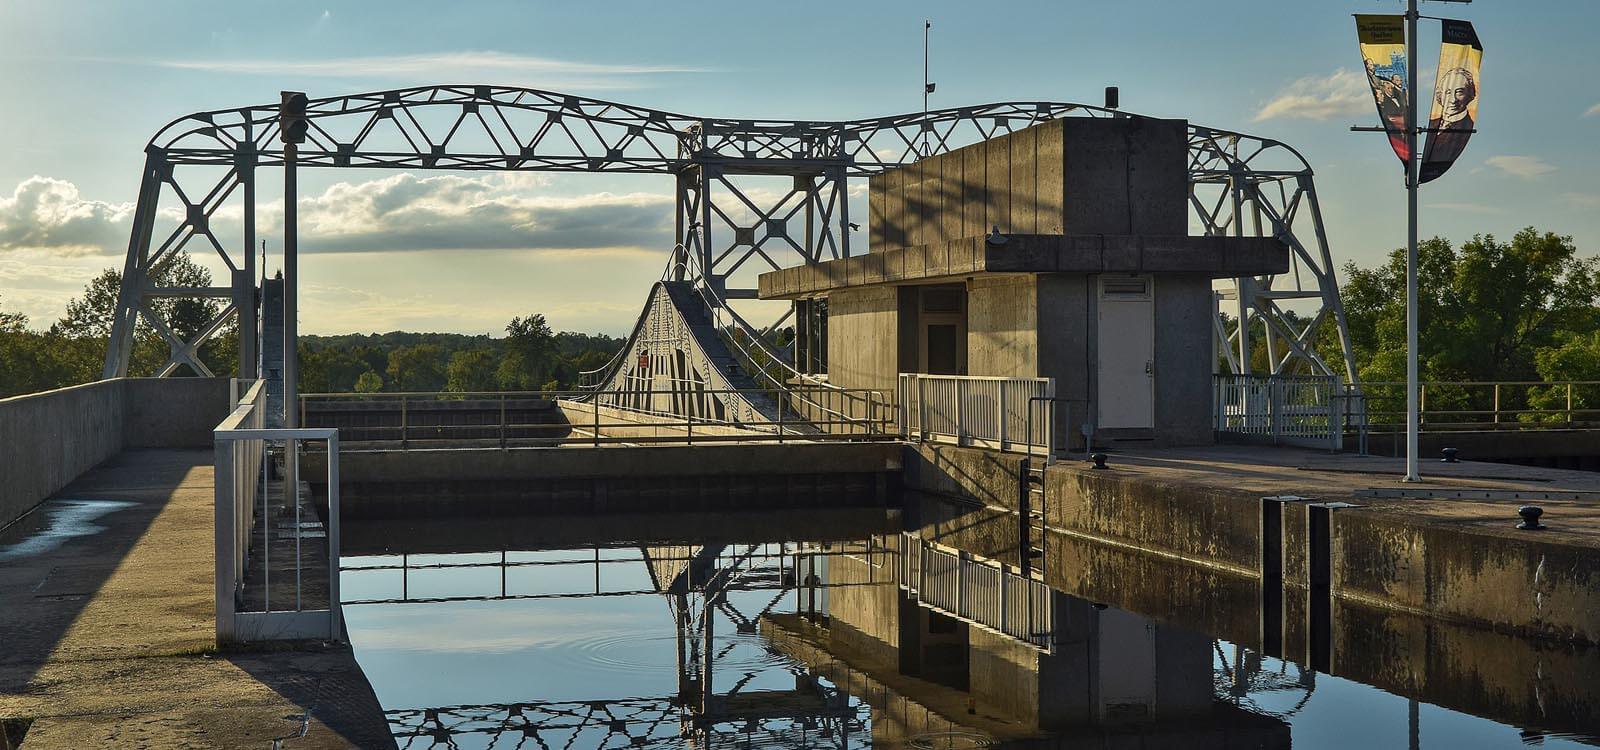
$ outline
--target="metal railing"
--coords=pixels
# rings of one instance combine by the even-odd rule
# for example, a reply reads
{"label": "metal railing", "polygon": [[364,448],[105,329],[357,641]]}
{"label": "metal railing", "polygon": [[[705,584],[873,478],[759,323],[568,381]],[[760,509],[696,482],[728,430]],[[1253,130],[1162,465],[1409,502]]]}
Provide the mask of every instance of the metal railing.
{"label": "metal railing", "polygon": [[[328,427],[341,420],[332,413],[341,405],[388,404],[389,409],[362,409],[363,425],[340,425],[366,440],[395,443],[400,447],[501,447],[630,444],[742,442],[877,441],[897,438],[885,394],[867,389],[816,388],[801,386],[779,389],[712,389],[687,381],[671,387],[617,391],[345,393],[301,395],[303,425]],[[478,402],[476,409],[431,410],[427,405],[457,404]],[[764,399],[773,407],[768,412],[748,407],[751,401]],[[847,406],[852,403],[871,404],[865,415],[856,415]],[[444,414],[459,423],[446,424]],[[534,411],[547,416],[535,420]]]}
{"label": "metal railing", "polygon": [[1229,434],[1267,442],[1333,450],[1341,449],[1350,396],[1335,376],[1297,375],[1248,375],[1222,374],[1214,376],[1214,405],[1215,429],[1220,434]]}
{"label": "metal railing", "polygon": [[[343,636],[338,603],[339,517],[338,430],[325,428],[265,429],[266,381],[257,380],[236,400],[236,408],[214,430],[214,446],[216,631],[218,642],[309,639],[341,640]],[[299,442],[308,440],[325,442],[327,457],[327,500],[325,534],[307,534],[309,527],[323,524],[306,520],[307,501],[297,489]],[[281,445],[284,480],[274,501],[269,457],[273,447]],[[314,565],[317,550],[305,551],[302,540],[320,536],[325,542],[326,569]],[[284,575],[293,575],[292,584],[281,579]]]}
{"label": "metal railing", "polygon": [[924,605],[1048,651],[1052,648],[1054,627],[1051,589],[1040,580],[1014,572],[1005,565],[963,552],[941,548],[908,533],[902,536],[902,582]]}
{"label": "metal railing", "polygon": [[899,426],[901,434],[909,440],[947,442],[954,444],[1051,455],[1055,452],[1056,412],[1050,405],[1055,398],[1055,379],[965,376],[900,373],[898,382]]}
{"label": "metal railing", "polygon": [[[1419,383],[1419,412],[1423,431],[1466,430],[1517,430],[1568,429],[1600,426],[1600,381],[1572,380],[1568,381],[1426,381]],[[1368,430],[1382,432],[1403,432],[1405,424],[1405,383],[1401,381],[1367,381],[1360,385],[1366,404]]]}

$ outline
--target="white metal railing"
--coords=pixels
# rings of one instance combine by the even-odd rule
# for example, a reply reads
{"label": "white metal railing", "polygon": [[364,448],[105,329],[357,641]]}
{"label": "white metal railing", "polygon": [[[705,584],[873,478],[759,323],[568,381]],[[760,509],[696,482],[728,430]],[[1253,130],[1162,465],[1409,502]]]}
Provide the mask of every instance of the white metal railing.
{"label": "white metal railing", "polygon": [[[236,408],[214,429],[215,553],[216,626],[218,642],[307,639],[342,640],[339,606],[339,489],[338,430],[329,428],[264,429],[266,410],[265,380],[257,380],[236,401]],[[306,536],[298,483],[299,442],[310,440],[326,443],[327,473],[326,571],[307,566],[301,540]],[[268,449],[281,443],[286,478],[275,504],[270,492]],[[274,562],[273,550],[285,529],[293,534],[292,560]],[[293,575],[293,584],[273,580],[275,570],[279,576]],[[310,580],[326,575],[325,586]],[[274,585],[286,593],[274,597]]]}
{"label": "white metal railing", "polygon": [[943,549],[909,533],[902,537],[902,582],[925,605],[973,624],[1020,640],[1040,649],[1048,650],[1052,647],[1053,617],[1051,590],[1040,580],[1019,574],[1002,564],[963,552]]}
{"label": "white metal railing", "polygon": [[1222,374],[1214,377],[1214,411],[1216,432],[1276,443],[1335,450],[1341,449],[1348,396],[1336,376],[1294,375],[1256,375]]}
{"label": "white metal railing", "polygon": [[900,373],[898,385],[900,433],[909,440],[947,442],[954,444],[1053,455],[1055,440],[1055,383],[1053,378],[1024,378],[934,375],[915,373]]}

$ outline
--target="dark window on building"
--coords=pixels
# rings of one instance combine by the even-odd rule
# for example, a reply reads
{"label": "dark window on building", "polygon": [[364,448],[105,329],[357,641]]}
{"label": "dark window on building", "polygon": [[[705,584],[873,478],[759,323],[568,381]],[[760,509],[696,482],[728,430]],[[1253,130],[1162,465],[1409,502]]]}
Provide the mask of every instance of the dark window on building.
{"label": "dark window on building", "polygon": [[806,374],[822,375],[827,373],[827,351],[828,303],[826,298],[795,301],[797,323],[796,327],[795,358],[797,369]]}

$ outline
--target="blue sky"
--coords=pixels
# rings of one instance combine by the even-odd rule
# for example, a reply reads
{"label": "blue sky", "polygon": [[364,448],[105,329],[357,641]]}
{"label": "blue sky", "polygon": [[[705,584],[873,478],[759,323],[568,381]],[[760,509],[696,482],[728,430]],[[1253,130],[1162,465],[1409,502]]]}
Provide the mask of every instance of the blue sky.
{"label": "blue sky", "polygon": [[[1350,13],[1399,12],[1398,0],[941,3],[877,2],[782,4],[771,3],[283,2],[266,6],[163,0],[134,3],[62,1],[0,4],[0,8],[0,245],[0,303],[47,325],[98,269],[120,265],[144,142],[165,122],[192,111],[275,101],[279,89],[303,89],[317,96],[435,83],[498,83],[566,91],[688,113],[718,116],[840,119],[919,110],[922,16],[932,17],[935,107],[1017,99],[1098,102],[1104,85],[1120,85],[1124,109],[1264,135],[1298,147],[1313,165],[1336,259],[1369,264],[1404,241],[1405,216],[1399,166],[1380,135],[1348,133],[1348,126],[1376,120],[1362,80]],[[305,228],[303,331],[318,333],[396,329],[495,332],[514,314],[543,311],[557,328],[624,332],[663,262],[672,188],[665,178],[584,176],[532,179],[328,171],[302,178],[302,197],[317,198],[323,222],[340,221],[351,196],[413,196],[424,203],[451,189],[510,203],[542,222],[583,215],[593,241],[505,249],[469,236],[475,227],[504,236],[507,227],[481,227],[468,197],[450,247],[421,247],[405,226],[377,220],[321,252]],[[1472,19],[1486,48],[1478,134],[1451,173],[1424,188],[1422,232],[1460,240],[1480,231],[1506,235],[1527,224],[1573,236],[1586,255],[1600,251],[1600,65],[1591,52],[1600,4],[1591,0],[1481,0],[1470,5],[1425,2],[1423,12]],[[1438,26],[1424,22],[1422,78],[1431,87]]]}

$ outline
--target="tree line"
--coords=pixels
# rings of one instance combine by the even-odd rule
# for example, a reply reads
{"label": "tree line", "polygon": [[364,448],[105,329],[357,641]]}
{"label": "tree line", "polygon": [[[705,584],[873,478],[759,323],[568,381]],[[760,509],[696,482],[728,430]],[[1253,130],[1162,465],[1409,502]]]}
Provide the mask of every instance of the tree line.
{"label": "tree line", "polygon": [[[542,314],[513,317],[503,336],[400,332],[299,337],[300,392],[493,391],[552,391],[576,388],[580,372],[602,367],[626,342],[608,335],[553,331]],[[108,268],[88,283],[82,295],[70,302],[63,317],[42,329],[34,328],[26,316],[8,309],[0,296],[0,397],[37,392],[97,380],[101,374],[121,281],[119,271]],[[149,299],[148,303],[175,335],[189,341],[210,326],[225,308],[215,299]],[[169,344],[143,317],[136,326],[129,373],[138,376],[156,375],[168,358]],[[231,321],[198,350],[197,357],[215,376],[237,376],[238,330]],[[180,253],[156,274],[154,285],[205,288],[213,283],[208,271]],[[193,368],[184,364],[173,375],[197,375]]]}
{"label": "tree line", "polygon": [[[1581,256],[1572,238],[1528,227],[1505,241],[1483,233],[1457,245],[1438,236],[1419,244],[1420,367],[1422,379],[1438,381],[1600,381],[1600,260]],[[542,315],[532,314],[510,320],[504,337],[404,332],[301,337],[301,392],[557,390],[575,387],[579,371],[602,367],[626,342],[616,337],[552,331]],[[64,316],[44,330],[31,329],[25,316],[7,311],[0,297],[0,395],[34,392],[98,379],[121,277],[114,269],[107,269],[70,303]],[[1342,268],[1342,299],[1350,332],[1355,370],[1364,383],[1405,379],[1405,252],[1397,248],[1382,262],[1367,268],[1350,261]],[[210,325],[222,308],[216,300],[156,299],[149,303],[178,335],[188,338]],[[167,343],[143,322],[137,329],[129,372],[148,376],[167,359]],[[200,349],[199,358],[217,375],[236,374],[237,331],[229,327]],[[210,286],[207,271],[180,255],[154,280],[162,286]],[[1325,325],[1313,348],[1336,373],[1345,369],[1335,326]],[[1513,407],[1553,405],[1566,400],[1566,389],[1525,388]],[[1575,408],[1600,408],[1600,387],[1580,386],[1574,389]],[[1263,330],[1253,325],[1253,370],[1267,372]],[[1454,397],[1464,404],[1482,400],[1463,391],[1455,396],[1430,390],[1430,407]]]}

